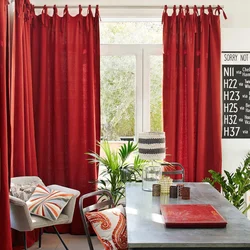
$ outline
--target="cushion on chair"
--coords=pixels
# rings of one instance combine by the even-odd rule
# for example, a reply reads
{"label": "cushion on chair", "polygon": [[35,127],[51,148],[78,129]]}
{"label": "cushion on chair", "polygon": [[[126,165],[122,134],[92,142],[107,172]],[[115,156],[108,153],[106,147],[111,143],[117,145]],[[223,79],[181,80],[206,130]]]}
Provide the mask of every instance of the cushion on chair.
{"label": "cushion on chair", "polygon": [[43,217],[53,221],[57,219],[60,215],[63,209],[74,195],[60,191],[56,190],[53,190],[39,184],[38,184],[35,190],[28,201],[26,202],[29,210],[31,214]]}
{"label": "cushion on chair", "polygon": [[127,249],[127,234],[126,223],[125,212],[123,206],[119,205],[117,207],[96,212],[88,212],[85,214],[88,220],[91,224],[99,239],[103,245],[106,250],[123,250]]}
{"label": "cushion on chair", "polygon": [[15,197],[20,199],[26,202],[31,196],[35,189],[37,185],[37,183],[35,182],[30,182],[32,183],[25,184],[21,184],[11,183],[10,190],[10,194]]}

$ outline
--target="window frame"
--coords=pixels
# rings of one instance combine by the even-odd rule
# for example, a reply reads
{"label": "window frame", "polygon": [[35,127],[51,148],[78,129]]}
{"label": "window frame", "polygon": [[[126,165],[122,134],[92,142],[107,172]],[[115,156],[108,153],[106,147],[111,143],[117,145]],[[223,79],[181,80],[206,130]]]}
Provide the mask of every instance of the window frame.
{"label": "window frame", "polygon": [[136,71],[135,82],[135,140],[137,140],[139,132],[150,131],[150,114],[150,55],[162,56],[162,44],[100,44],[100,56],[126,56],[131,55],[135,56],[136,60],[136,66],[135,73]]}

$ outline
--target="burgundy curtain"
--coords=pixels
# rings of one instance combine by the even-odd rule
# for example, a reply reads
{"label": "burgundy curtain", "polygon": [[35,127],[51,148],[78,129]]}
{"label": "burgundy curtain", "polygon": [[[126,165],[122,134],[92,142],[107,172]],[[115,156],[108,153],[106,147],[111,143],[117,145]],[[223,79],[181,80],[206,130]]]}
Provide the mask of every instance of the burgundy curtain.
{"label": "burgundy curtain", "polygon": [[[54,183],[77,189],[82,194],[96,190],[96,185],[89,183],[97,179],[97,168],[92,164],[88,164],[86,152],[94,151],[98,153],[97,143],[100,139],[100,51],[98,6],[94,16],[90,6],[87,15],[83,17],[81,7],[79,7],[79,14],[73,17],[65,6],[63,18],[57,15],[57,8],[54,6],[54,13],[52,17],[47,14],[47,9],[45,5],[41,15],[33,17],[31,33],[33,97],[34,101],[35,127],[36,149],[37,154],[38,174],[47,185]],[[61,228],[61,232],[70,232],[76,234],[84,233],[78,206],[77,204],[73,223],[66,227]]]}
{"label": "burgundy curtain", "polygon": [[1,226],[0,235],[1,249],[6,250],[10,250],[12,246],[11,241],[10,218],[9,195],[9,167],[10,163],[8,158],[9,152],[9,139],[8,135],[10,131],[9,130],[9,120],[8,97],[7,62],[7,1],[0,1],[0,122],[0,185],[0,194],[1,200],[0,204]]}
{"label": "burgundy curtain", "polygon": [[164,48],[163,63],[164,70],[163,77],[163,103],[164,131],[166,132],[167,144],[167,153],[171,155],[166,160],[179,162],[186,168],[185,181],[202,181],[208,174],[209,168],[221,172],[222,161],[221,144],[220,82],[220,63],[221,45],[220,20],[219,13],[221,9],[219,5],[214,14],[210,6],[206,11],[203,6],[199,11],[195,6],[191,15],[188,6],[184,9],[180,6],[178,12],[175,6],[171,16],[168,15],[166,5],[163,15],[163,44]]}

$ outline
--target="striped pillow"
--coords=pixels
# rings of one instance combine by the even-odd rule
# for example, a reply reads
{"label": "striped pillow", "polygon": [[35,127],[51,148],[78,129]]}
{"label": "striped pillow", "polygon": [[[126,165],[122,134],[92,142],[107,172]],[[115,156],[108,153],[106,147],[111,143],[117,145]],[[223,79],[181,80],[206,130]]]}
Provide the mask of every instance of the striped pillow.
{"label": "striped pillow", "polygon": [[30,198],[26,203],[31,214],[43,217],[49,220],[54,221],[59,217],[63,209],[74,195],[73,194],[65,193],[61,191],[55,190],[51,190],[48,188],[39,184],[38,184],[35,190]]}

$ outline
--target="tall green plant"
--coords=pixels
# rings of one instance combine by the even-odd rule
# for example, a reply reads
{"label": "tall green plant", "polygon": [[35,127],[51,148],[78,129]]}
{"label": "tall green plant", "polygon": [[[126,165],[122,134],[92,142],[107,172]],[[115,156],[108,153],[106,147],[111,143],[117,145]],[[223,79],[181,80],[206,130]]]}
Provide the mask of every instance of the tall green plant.
{"label": "tall green plant", "polygon": [[217,182],[221,187],[222,191],[226,199],[228,199],[233,205],[244,213],[250,208],[250,205],[246,207],[244,196],[247,191],[250,190],[250,153],[248,153],[245,158],[243,164],[237,168],[235,172],[231,173],[227,172],[229,171],[224,170],[224,175],[213,170],[209,170],[210,175],[211,173],[211,178],[206,178],[203,180],[209,182],[213,187]]}
{"label": "tall green plant", "polygon": [[100,174],[101,179],[99,181],[99,189],[108,189],[111,193],[114,200],[116,206],[125,195],[125,181],[136,181],[139,175],[141,177],[142,166],[144,161],[140,159],[138,155],[136,155],[132,163],[128,161],[129,156],[133,153],[137,151],[137,145],[132,142],[128,142],[124,144],[117,150],[111,150],[110,145],[108,141],[103,141],[98,143],[102,149],[104,154],[103,157],[98,154],[94,152],[90,153],[86,153],[93,157],[88,160],[92,163],[97,163],[97,165],[101,165],[105,167],[103,171]]}

